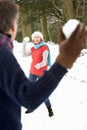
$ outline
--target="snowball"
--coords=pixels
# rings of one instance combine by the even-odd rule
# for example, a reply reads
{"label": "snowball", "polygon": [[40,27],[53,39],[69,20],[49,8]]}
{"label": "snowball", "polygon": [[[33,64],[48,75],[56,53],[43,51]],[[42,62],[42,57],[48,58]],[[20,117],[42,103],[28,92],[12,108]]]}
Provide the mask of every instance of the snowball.
{"label": "snowball", "polygon": [[72,19],[68,20],[67,24],[66,22],[62,29],[63,32],[67,40],[69,38],[76,28],[77,26],[80,22],[80,21],[75,19]]}

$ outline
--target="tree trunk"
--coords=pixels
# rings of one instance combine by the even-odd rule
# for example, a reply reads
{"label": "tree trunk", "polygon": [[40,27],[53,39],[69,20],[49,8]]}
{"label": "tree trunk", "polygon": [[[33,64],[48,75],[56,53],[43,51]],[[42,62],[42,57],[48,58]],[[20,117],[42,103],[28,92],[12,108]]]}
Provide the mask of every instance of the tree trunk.
{"label": "tree trunk", "polygon": [[65,16],[65,21],[63,22],[65,22],[69,19],[70,19],[74,18],[74,14],[73,5],[73,1],[71,0],[64,0],[63,3],[64,12]]}
{"label": "tree trunk", "polygon": [[44,37],[44,40],[47,41],[49,40],[48,32],[47,27],[47,23],[46,16],[43,10],[43,13],[41,17],[40,16],[41,29],[42,32]]}
{"label": "tree trunk", "polygon": [[27,25],[22,23],[22,32],[23,38],[28,36],[28,38],[29,36],[31,40],[32,29],[32,25],[30,23]]}

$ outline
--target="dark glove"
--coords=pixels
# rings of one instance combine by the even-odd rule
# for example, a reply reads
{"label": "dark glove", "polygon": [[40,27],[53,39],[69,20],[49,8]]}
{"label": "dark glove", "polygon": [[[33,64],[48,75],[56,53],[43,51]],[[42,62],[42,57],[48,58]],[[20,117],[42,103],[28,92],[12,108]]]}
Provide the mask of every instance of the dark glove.
{"label": "dark glove", "polygon": [[[81,50],[85,47],[86,43],[87,36],[87,32],[86,28],[87,28],[85,24],[81,23],[80,25],[79,23],[75,30],[72,34],[69,39],[63,40],[60,44],[59,49],[59,54],[56,59],[56,63],[57,62],[61,65],[66,68],[71,68],[73,64],[77,58],[80,54]],[[61,32],[61,37],[64,39],[65,39],[64,36],[63,32],[62,34]]]}
{"label": "dark glove", "polygon": [[61,42],[66,39],[64,34],[62,30],[62,27],[60,27],[58,31],[59,33],[58,44],[60,45]]}

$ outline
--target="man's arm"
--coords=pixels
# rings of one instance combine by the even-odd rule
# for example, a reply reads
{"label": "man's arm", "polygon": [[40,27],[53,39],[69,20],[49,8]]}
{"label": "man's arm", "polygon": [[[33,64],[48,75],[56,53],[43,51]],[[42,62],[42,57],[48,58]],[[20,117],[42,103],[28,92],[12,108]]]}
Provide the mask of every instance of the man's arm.
{"label": "man's arm", "polygon": [[[13,100],[18,104],[21,106],[23,106],[30,110],[34,110],[35,109],[52,93],[57,86],[60,81],[67,71],[64,67],[60,66],[56,61],[49,71],[45,72],[44,76],[40,78],[37,82],[31,83],[26,77],[24,73],[21,69],[14,56],[5,48],[4,50],[0,48],[0,54],[1,52],[0,59],[0,66],[2,66],[2,68],[0,68],[0,79],[2,79],[0,83],[0,88]],[[5,60],[2,59],[4,58]]]}

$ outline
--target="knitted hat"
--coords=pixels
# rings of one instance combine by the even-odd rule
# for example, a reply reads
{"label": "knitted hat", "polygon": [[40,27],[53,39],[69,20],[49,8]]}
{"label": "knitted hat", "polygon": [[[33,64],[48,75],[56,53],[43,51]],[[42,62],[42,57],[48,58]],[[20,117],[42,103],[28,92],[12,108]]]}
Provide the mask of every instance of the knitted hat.
{"label": "knitted hat", "polygon": [[33,40],[35,36],[39,36],[43,41],[43,34],[41,32],[37,31],[36,31],[31,35],[32,39]]}
{"label": "knitted hat", "polygon": [[69,38],[76,28],[77,26],[80,22],[80,21],[75,19],[72,19],[68,20],[67,24],[66,22],[62,29],[63,32],[67,40]]}

